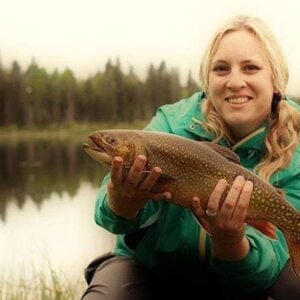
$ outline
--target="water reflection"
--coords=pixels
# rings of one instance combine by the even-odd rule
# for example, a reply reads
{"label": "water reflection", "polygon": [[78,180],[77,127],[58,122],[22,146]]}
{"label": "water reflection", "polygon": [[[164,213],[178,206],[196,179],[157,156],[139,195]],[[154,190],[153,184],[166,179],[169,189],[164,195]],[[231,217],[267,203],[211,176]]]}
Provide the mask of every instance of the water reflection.
{"label": "water reflection", "polygon": [[23,142],[11,144],[0,144],[0,217],[4,222],[6,219],[6,207],[10,201],[16,201],[18,207],[22,208],[25,202],[28,195],[38,206],[54,192],[61,196],[64,191],[71,196],[75,196],[81,181],[90,182],[94,187],[98,186],[101,178],[107,171],[94,162],[84,153],[80,144],[70,141],[55,140],[50,142],[44,141],[39,141]]}
{"label": "water reflection", "polygon": [[38,272],[49,268],[48,262],[53,269],[58,271],[63,270],[65,277],[83,278],[83,269],[90,260],[103,253],[112,249],[114,242],[114,236],[94,223],[93,214],[96,192],[103,176],[107,173],[108,169],[102,167],[85,154],[79,143],[56,140],[49,142],[43,141],[25,142],[6,145],[0,144],[0,272],[4,278],[29,278],[34,275],[31,271]]}

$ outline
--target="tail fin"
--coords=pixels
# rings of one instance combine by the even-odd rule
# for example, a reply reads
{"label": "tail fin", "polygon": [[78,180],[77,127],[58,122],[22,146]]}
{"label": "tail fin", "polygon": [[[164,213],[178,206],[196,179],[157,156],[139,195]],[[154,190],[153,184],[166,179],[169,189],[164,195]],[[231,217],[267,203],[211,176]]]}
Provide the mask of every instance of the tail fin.
{"label": "tail fin", "polygon": [[283,232],[288,246],[291,262],[292,268],[296,276],[300,277],[300,240],[297,241],[297,240],[290,235],[285,232]]}

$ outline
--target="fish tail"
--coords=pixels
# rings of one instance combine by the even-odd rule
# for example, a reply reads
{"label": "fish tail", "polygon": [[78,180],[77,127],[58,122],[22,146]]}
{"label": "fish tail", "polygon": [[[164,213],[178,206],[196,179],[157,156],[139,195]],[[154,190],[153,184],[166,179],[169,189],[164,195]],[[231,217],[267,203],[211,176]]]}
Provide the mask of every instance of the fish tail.
{"label": "fish tail", "polygon": [[292,268],[295,274],[299,277],[300,277],[300,240],[298,240],[293,237],[289,234],[283,231],[288,246],[290,257]]}

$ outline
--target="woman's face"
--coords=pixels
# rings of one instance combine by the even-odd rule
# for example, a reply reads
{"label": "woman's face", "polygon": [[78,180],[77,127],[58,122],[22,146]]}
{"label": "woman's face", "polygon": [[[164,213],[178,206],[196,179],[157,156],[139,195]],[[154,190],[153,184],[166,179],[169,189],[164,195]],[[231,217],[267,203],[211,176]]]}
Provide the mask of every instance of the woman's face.
{"label": "woman's face", "polygon": [[208,93],[213,105],[218,113],[224,120],[236,140],[243,138],[259,127],[267,118],[271,111],[271,106],[274,90],[271,69],[261,42],[252,34],[246,30],[242,30],[225,34],[221,40],[211,63],[209,73],[209,86]]}

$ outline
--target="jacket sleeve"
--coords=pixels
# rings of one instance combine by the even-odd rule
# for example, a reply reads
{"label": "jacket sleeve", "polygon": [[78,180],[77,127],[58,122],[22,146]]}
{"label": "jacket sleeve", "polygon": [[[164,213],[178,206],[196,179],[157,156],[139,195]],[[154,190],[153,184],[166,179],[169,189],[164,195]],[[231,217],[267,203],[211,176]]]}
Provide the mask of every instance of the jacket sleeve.
{"label": "jacket sleeve", "polygon": [[109,231],[116,234],[121,233],[128,233],[134,231],[139,228],[141,220],[141,216],[142,212],[137,215],[135,219],[131,220],[128,220],[117,215],[111,210],[108,204],[107,186],[110,176],[108,173],[104,178],[99,190],[98,191],[96,201],[96,206],[94,216],[95,222]]}
{"label": "jacket sleeve", "polygon": [[224,285],[231,288],[234,291],[240,291],[240,293],[248,292],[265,289],[271,285],[276,279],[279,273],[286,262],[288,257],[287,255],[286,248],[280,255],[280,260],[277,255],[277,252],[282,252],[282,239],[279,244],[277,239],[275,242],[270,240],[255,229],[247,225],[246,234],[250,244],[250,250],[247,256],[242,260],[232,262],[219,260],[212,256],[210,262],[211,265],[215,272],[218,273]]}
{"label": "jacket sleeve", "polygon": [[[96,199],[96,203],[95,207],[94,218],[96,223],[104,228],[109,231],[116,234],[124,234],[128,233],[133,232],[146,225],[153,220],[159,211],[160,203],[159,201],[153,201],[149,200],[144,208],[138,214],[134,219],[128,220],[122,217],[115,214],[110,208],[108,204],[107,193],[107,185],[111,174],[107,174],[104,178],[98,191]],[[145,130],[160,131],[167,132],[171,130],[166,117],[162,110],[159,108],[156,114],[152,119],[148,125],[146,126]]]}
{"label": "jacket sleeve", "polygon": [[[236,262],[221,261],[213,257],[212,256],[210,262],[212,267],[221,277],[226,285],[231,286],[233,289],[241,291],[245,290],[249,291],[254,290],[264,289],[271,285],[276,279],[288,260],[289,256],[287,245],[283,234],[278,228],[276,233],[277,239],[275,240],[268,238],[262,233],[252,227],[247,226],[246,233],[248,239],[250,243],[250,250],[248,254],[243,260]],[[300,211],[300,171],[286,169],[285,172],[285,176],[281,176],[282,180],[277,181],[278,186],[284,190],[286,199],[296,210]]]}

